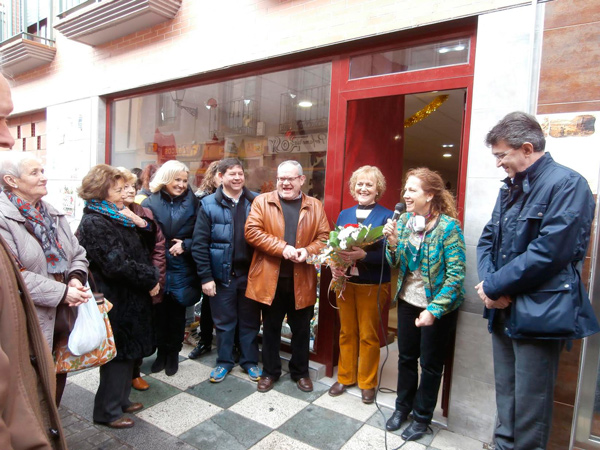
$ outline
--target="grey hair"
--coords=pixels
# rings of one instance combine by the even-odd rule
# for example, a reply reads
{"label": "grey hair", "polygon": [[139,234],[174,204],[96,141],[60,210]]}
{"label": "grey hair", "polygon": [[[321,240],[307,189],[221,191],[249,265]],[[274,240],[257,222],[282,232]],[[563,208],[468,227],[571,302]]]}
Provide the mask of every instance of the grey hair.
{"label": "grey hair", "polygon": [[495,146],[504,141],[510,148],[517,149],[527,142],[531,143],[535,152],[544,152],[546,143],[544,133],[539,123],[535,117],[529,114],[519,111],[515,111],[507,115],[492,128],[485,137],[485,144],[489,147]]}
{"label": "grey hair", "polygon": [[23,168],[26,162],[31,161],[41,162],[38,158],[34,156],[30,153],[16,150],[12,150],[8,151],[0,151],[0,185],[4,190],[11,191],[13,188],[5,181],[5,177],[7,174],[16,178],[21,178]]}
{"label": "grey hair", "polygon": [[184,171],[189,174],[189,168],[183,163],[179,161],[175,160],[171,160],[166,162],[158,169],[149,185],[150,189],[152,193],[158,192],[160,190],[166,185],[170,183],[174,180],[178,172]]}
{"label": "grey hair", "polygon": [[303,170],[302,165],[298,162],[294,160],[286,160],[279,164],[277,171],[278,173],[280,169],[280,168],[285,165],[292,165],[297,168],[298,175],[301,176],[303,175]]}

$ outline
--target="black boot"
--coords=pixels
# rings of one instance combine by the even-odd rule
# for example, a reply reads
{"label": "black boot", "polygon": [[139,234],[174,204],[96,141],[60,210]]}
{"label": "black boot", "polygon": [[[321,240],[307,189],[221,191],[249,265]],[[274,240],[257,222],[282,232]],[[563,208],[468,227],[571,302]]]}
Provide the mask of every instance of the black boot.
{"label": "black boot", "polygon": [[166,361],[165,374],[168,376],[172,376],[176,374],[178,370],[179,355],[177,351],[172,351],[167,354]]}
{"label": "black boot", "polygon": [[160,348],[159,347],[157,354],[156,360],[154,362],[151,367],[151,371],[152,373],[156,373],[161,371],[165,369],[167,354],[165,350]]}
{"label": "black boot", "polygon": [[416,422],[414,419],[409,426],[402,432],[401,437],[406,441],[410,441],[417,440],[421,438],[427,434],[432,434],[429,428],[427,423]]}

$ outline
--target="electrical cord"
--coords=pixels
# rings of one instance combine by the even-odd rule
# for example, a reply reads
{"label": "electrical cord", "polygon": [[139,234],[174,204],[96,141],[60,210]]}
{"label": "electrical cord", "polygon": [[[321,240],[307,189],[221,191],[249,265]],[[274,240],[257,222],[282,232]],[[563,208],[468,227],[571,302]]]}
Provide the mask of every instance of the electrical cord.
{"label": "electrical cord", "polygon": [[[383,370],[389,357],[389,346],[387,340],[387,327],[384,327],[383,318],[380,302],[380,296],[383,277],[385,260],[385,250],[387,243],[387,237],[383,241],[383,248],[381,262],[379,285],[377,293],[377,305],[380,322],[380,329],[384,337],[385,345],[386,348],[384,360],[379,371],[378,383],[375,395],[375,403],[377,408],[383,419],[384,427],[384,437],[385,449],[388,450],[387,437],[387,431],[385,428],[386,418],[377,400],[377,396],[381,389],[382,376]],[[396,391],[386,388],[390,393],[394,393]],[[391,289],[391,283],[390,285],[390,291]]]}
{"label": "electrical cord", "polygon": [[[385,415],[377,401],[377,396],[379,392],[390,393],[395,393],[395,390],[388,388],[381,388],[382,374],[385,366],[389,357],[389,346],[387,340],[387,327],[384,326],[382,312],[380,302],[380,296],[383,277],[385,258],[385,248],[387,244],[387,238],[385,238],[383,242],[383,247],[379,285],[377,295],[377,304],[380,322],[380,330],[381,330],[385,340],[386,351],[384,360],[379,371],[378,384],[375,396],[375,403],[377,408],[383,419],[384,425],[384,441],[385,449],[388,450],[387,436],[388,432],[385,428],[386,419]],[[399,450],[410,441],[404,441],[401,445],[391,450]]]}

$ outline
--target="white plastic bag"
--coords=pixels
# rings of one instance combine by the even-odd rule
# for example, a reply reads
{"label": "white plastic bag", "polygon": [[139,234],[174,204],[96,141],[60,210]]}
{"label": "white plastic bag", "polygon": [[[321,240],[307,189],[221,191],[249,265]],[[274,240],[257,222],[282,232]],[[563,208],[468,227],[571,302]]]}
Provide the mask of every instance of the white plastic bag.
{"label": "white plastic bag", "polygon": [[87,302],[77,306],[77,318],[68,340],[68,349],[74,355],[79,356],[98,348],[107,337],[104,319],[98,308],[93,296]]}

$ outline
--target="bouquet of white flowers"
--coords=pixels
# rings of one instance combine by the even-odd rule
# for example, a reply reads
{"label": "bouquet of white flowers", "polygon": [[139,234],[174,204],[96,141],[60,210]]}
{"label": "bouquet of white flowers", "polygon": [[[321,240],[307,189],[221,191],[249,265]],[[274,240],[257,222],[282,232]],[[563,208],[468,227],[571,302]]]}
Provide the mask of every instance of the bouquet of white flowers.
{"label": "bouquet of white flowers", "polygon": [[[366,226],[361,224],[348,224],[344,226],[339,226],[330,233],[329,238],[326,242],[326,247],[317,255],[313,255],[307,258],[307,263],[313,264],[317,266],[324,265],[339,268],[345,271],[353,264],[343,260],[339,252],[352,249],[352,247],[358,247],[363,249],[383,239],[383,225],[372,229],[370,225]],[[339,298],[345,288],[347,276],[338,278],[332,279],[329,287],[329,291],[334,290]]]}

